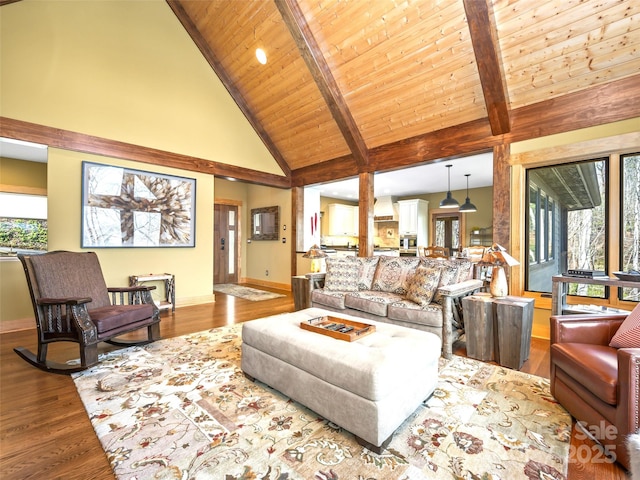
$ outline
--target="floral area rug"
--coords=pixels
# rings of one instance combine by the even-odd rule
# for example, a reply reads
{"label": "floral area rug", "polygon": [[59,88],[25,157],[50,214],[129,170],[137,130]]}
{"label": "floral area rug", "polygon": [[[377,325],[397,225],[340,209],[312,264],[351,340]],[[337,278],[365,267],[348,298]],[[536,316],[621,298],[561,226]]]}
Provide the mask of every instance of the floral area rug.
{"label": "floral area rug", "polygon": [[398,428],[387,450],[378,455],[357,444],[353,435],[260,382],[250,382],[240,371],[241,324],[154,342],[142,347],[132,347],[104,355],[98,365],[73,377],[92,423],[118,479],[187,479],[266,480],[427,479],[431,478],[474,479],[559,479],[566,478],[571,427],[570,416],[551,397],[546,379],[460,357],[441,362],[438,387],[432,397]]}
{"label": "floral area rug", "polygon": [[238,297],[248,300],[255,301],[267,300],[286,296],[284,295],[275,293],[244,286],[232,284],[217,284],[219,285],[214,285],[213,290],[219,292]]}

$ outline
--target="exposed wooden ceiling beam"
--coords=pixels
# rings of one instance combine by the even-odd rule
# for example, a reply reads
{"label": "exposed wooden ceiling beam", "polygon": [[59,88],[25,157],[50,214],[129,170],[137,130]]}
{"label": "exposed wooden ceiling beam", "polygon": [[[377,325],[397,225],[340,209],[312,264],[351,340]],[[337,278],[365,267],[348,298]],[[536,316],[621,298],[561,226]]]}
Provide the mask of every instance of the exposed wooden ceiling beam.
{"label": "exposed wooden ceiling beam", "polygon": [[395,169],[439,159],[451,158],[489,150],[495,145],[501,143],[502,139],[492,134],[486,118],[477,120],[432,132],[378,147],[371,151],[371,167],[376,171]]}
{"label": "exposed wooden ceiling beam", "polygon": [[[623,120],[640,117],[640,74],[628,78],[517,109],[511,112],[512,131],[504,135],[493,135],[485,118],[381,146],[371,150],[369,167],[371,172],[397,169],[439,159],[449,158],[487,151],[496,146]],[[355,176],[359,173],[355,165],[347,159],[342,158],[292,171],[292,183],[299,186]]]}
{"label": "exposed wooden ceiling beam", "polygon": [[511,143],[554,134],[640,117],[640,74],[608,83],[591,87],[586,89],[542,102],[522,107],[511,111],[512,125],[512,131],[504,137],[505,143]]}
{"label": "exposed wooden ceiling beam", "polygon": [[508,94],[506,83],[501,66],[501,58],[494,15],[489,0],[463,0],[471,37],[472,44],[475,56],[492,133],[498,135],[509,133],[511,127],[510,124]]}
{"label": "exposed wooden ceiling beam", "polygon": [[56,148],[135,161],[207,174],[222,177],[230,177],[243,181],[281,188],[290,188],[290,178],[199,158],[131,144],[31,123],[4,117],[0,117],[0,136],[47,145]]}
{"label": "exposed wooden ceiling beam", "polygon": [[302,186],[348,178],[358,175],[359,167],[352,155],[338,158],[324,162],[300,168],[292,171],[292,186]]}
{"label": "exposed wooden ceiling beam", "polygon": [[[371,173],[378,171],[385,171],[412,166],[434,160],[459,156],[491,150],[493,146],[502,142],[501,138],[492,135],[486,118],[381,146],[371,150],[369,168]],[[357,167],[350,156],[337,159],[293,170],[292,175],[292,184],[299,186],[324,182],[329,182],[354,176],[358,174]]]}
{"label": "exposed wooden ceiling beam", "polygon": [[365,171],[368,164],[368,150],[354,119],[323,55],[296,0],[275,0],[276,5],[300,52],[311,74],[334,118],[361,171]]}
{"label": "exposed wooden ceiling beam", "polygon": [[291,171],[289,166],[276,146],[260,122],[254,116],[240,92],[234,85],[219,61],[195,25],[185,11],[179,0],[166,0],[168,4],[196,45],[206,60],[212,68],[247,119],[272,155],[283,172],[287,177],[291,175]]}
{"label": "exposed wooden ceiling beam", "polygon": [[[485,151],[503,143],[510,143],[633,118],[640,117],[640,75],[631,77],[518,109],[512,111],[513,131],[503,136],[492,136],[486,118],[378,147],[371,150],[370,172],[397,169],[434,160]],[[34,124],[0,116],[0,136],[45,144],[53,147],[125,159],[220,176],[234,177],[242,181],[282,188],[333,181],[358,175],[359,167],[352,156],[343,157],[295,170],[290,178],[192,157]]]}

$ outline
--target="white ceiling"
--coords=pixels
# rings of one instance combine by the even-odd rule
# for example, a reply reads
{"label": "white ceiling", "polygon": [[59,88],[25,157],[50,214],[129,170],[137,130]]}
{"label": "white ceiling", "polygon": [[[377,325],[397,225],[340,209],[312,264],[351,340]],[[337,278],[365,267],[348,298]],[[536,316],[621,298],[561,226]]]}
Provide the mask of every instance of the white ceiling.
{"label": "white ceiling", "polygon": [[[469,189],[491,186],[493,182],[493,154],[491,152],[482,154],[451,160],[441,161],[394,171],[375,174],[374,182],[374,194],[376,198],[389,195],[401,197],[447,191],[448,175],[446,165],[452,165],[450,170],[451,178],[451,191],[466,190],[466,179],[465,174],[469,174]],[[339,199],[357,201],[359,196],[358,177],[345,180],[312,186],[320,192],[321,196]],[[464,198],[458,200],[463,202]]]}

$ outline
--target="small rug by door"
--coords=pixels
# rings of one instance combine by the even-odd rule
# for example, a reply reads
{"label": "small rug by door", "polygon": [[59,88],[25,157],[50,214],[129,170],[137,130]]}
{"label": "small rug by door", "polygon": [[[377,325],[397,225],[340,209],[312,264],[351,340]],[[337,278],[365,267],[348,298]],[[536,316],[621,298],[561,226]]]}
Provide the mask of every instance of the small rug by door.
{"label": "small rug by door", "polygon": [[559,479],[566,478],[571,430],[570,415],[551,397],[546,379],[460,357],[440,362],[439,383],[433,396],[400,426],[387,450],[378,455],[357,444],[353,435],[260,382],[252,383],[240,371],[241,325],[234,325],[111,352],[94,367],[73,376],[82,401],[118,480],[148,479],[307,480],[464,478]]}
{"label": "small rug by door", "polygon": [[261,290],[249,287],[233,284],[219,284],[214,286],[213,290],[218,292],[252,301],[268,300],[286,296],[281,294]]}

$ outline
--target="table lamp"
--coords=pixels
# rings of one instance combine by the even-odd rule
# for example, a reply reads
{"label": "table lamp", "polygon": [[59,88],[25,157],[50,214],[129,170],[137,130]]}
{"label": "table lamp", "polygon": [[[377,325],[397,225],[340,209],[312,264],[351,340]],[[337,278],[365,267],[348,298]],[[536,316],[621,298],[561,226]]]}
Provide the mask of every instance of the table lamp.
{"label": "table lamp", "polygon": [[498,298],[505,298],[508,294],[508,284],[506,274],[504,270],[504,266],[512,266],[519,265],[518,261],[507,253],[505,248],[497,244],[494,244],[488,248],[479,263],[483,265],[493,266],[490,285],[490,292],[493,297]]}
{"label": "table lamp", "polygon": [[320,265],[321,263],[320,259],[327,257],[327,254],[315,243],[304,255],[303,253],[303,258],[307,258],[311,259],[311,272],[314,273],[320,272]]}

